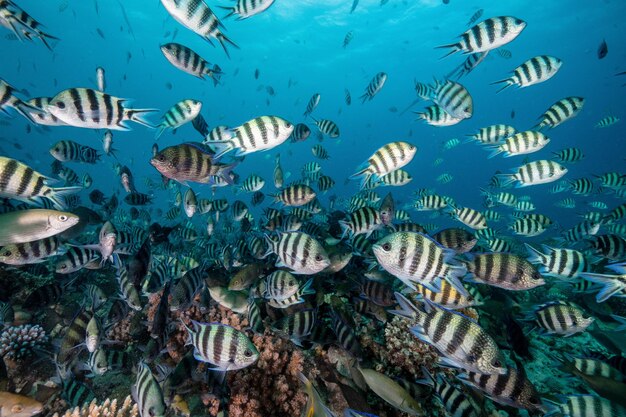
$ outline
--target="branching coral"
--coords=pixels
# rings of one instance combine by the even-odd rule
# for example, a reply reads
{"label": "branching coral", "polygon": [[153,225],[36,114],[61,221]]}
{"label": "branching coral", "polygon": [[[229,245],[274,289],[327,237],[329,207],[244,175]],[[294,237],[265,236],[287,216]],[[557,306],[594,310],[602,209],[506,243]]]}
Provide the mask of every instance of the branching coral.
{"label": "branching coral", "polygon": [[27,325],[16,326],[10,327],[0,334],[0,357],[4,357],[15,360],[19,360],[34,354],[37,349],[41,349],[47,343],[48,339],[45,332],[41,326],[37,325]]}
{"label": "branching coral", "polygon": [[120,407],[116,399],[112,400],[108,399],[101,404],[97,404],[95,399],[89,404],[82,407],[83,408],[78,407],[68,410],[60,416],[57,412],[53,417],[139,417],[137,406],[128,395]]}

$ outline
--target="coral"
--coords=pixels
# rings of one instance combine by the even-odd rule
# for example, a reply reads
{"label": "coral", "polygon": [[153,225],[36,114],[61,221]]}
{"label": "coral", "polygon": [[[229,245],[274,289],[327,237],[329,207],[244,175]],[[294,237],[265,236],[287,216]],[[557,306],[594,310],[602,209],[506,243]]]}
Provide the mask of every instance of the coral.
{"label": "coral", "polygon": [[38,325],[32,325],[27,324],[23,325],[10,327],[0,334],[0,357],[5,357],[9,359],[18,360],[28,357],[34,354],[37,349],[41,349],[48,341],[46,334],[42,327]]}
{"label": "coral", "polygon": [[436,350],[432,347],[420,341],[412,335],[409,329],[411,322],[403,318],[395,317],[386,324],[384,331],[384,344],[377,343],[369,332],[365,331],[360,336],[360,341],[363,347],[373,352],[375,357],[381,362],[373,369],[388,374],[409,374],[414,380],[422,377],[421,368],[423,366],[432,371],[433,365],[437,363],[439,356]]}
{"label": "coral", "polygon": [[[297,376],[298,372],[302,372],[307,359],[299,349],[294,349],[294,345],[290,341],[279,338],[266,332],[266,334],[254,336],[253,341],[260,354],[258,362],[252,366],[237,372],[227,375],[231,394],[228,412],[229,416],[238,417],[299,415],[306,402],[306,396],[302,391]],[[305,367],[309,369],[314,367],[312,363]]]}
{"label": "coral", "polygon": [[60,416],[57,412],[53,417],[139,417],[137,406],[128,395],[122,405],[118,407],[118,403],[116,399],[112,400],[108,399],[101,404],[97,404],[95,399],[89,404],[82,407],[83,408],[78,407],[68,410]]}

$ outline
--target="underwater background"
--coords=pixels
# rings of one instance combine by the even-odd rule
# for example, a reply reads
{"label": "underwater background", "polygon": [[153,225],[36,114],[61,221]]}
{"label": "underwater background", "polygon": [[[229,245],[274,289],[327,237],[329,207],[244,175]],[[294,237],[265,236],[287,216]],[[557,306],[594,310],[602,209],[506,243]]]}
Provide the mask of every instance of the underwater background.
{"label": "underwater background", "polygon": [[[211,129],[219,125],[235,128],[258,117],[274,115],[294,125],[305,123],[312,132],[303,140],[286,140],[268,150],[235,156],[234,150],[213,162],[234,163],[235,184],[188,182],[160,173],[150,161],[163,149],[206,138],[188,119],[179,127],[155,137],[156,129],[130,122],[128,131],[113,130],[114,155],[102,152],[104,129],[37,125],[6,105],[0,113],[0,156],[19,161],[45,176],[56,177],[50,147],[64,139],[97,149],[101,156],[95,163],[62,162],[77,173],[79,186],[87,173],[93,183],[74,194],[65,211],[84,206],[98,215],[77,235],[60,242],[69,246],[103,245],[98,236],[106,221],[138,238],[117,258],[125,269],[152,238],[146,272],[134,282],[142,303],[111,322],[112,306],[120,298],[120,266],[112,258],[65,275],[54,269],[64,250],[38,263],[0,264],[0,306],[11,306],[12,316],[0,317],[0,353],[16,326],[40,324],[46,333],[39,348],[5,360],[6,374],[0,373],[0,407],[15,400],[2,394],[9,391],[42,403],[42,416],[90,403],[73,396],[71,384],[85,384],[99,401],[127,398],[141,371],[154,376],[153,390],[165,391],[166,415],[288,416],[293,415],[456,415],[447,400],[425,390],[423,366],[449,380],[458,392],[476,402],[475,415],[623,415],[625,386],[623,320],[626,315],[624,280],[626,253],[626,174],[625,87],[626,1],[606,1],[276,0],[268,9],[241,21],[219,7],[259,1],[204,0],[223,24],[222,32],[237,45],[209,43],[174,19],[157,0],[13,0],[0,4],[0,76],[20,99],[51,97],[68,88],[98,89],[97,67],[105,69],[106,93],[126,100],[124,107],[156,110],[144,117],[154,127],[174,104],[190,98],[203,103],[199,113]],[[490,245],[496,235],[509,244],[508,251],[523,260],[530,256],[524,243],[577,250],[588,260],[587,273],[609,275],[617,282],[572,276],[555,278],[544,262],[531,261],[545,277],[546,286],[513,288],[482,281],[476,287],[486,302],[461,309],[497,341],[510,368],[524,368],[545,406],[535,407],[516,398],[492,402],[493,388],[471,389],[453,377],[469,368],[433,366],[443,354],[423,339],[414,337],[404,319],[389,313],[400,308],[393,292],[408,293],[407,280],[420,285],[420,278],[403,278],[384,265],[385,260],[356,248],[353,237],[366,234],[370,246],[402,229],[381,221],[380,201],[388,192],[405,217],[394,222],[421,226],[407,231],[429,234],[459,226],[472,233],[473,254],[500,253]],[[255,299],[250,290],[274,271],[279,251],[269,242],[285,225],[269,228],[268,207],[288,214],[297,204],[272,200],[282,189],[273,186],[277,154],[284,174],[284,184],[311,185],[321,206],[301,222],[313,224],[305,231],[325,248],[334,267],[333,248],[342,248],[338,270],[295,272],[299,286],[314,278],[303,298],[286,309],[266,306],[267,298],[257,295],[265,330],[251,329],[248,299]],[[473,115],[451,126],[435,127],[416,116],[438,99],[416,96],[416,85],[437,86],[470,55],[437,48],[457,41],[459,35],[480,22],[495,16],[513,16],[527,22],[523,31],[457,80],[473,99]],[[258,351],[258,361],[240,369],[225,368],[225,381],[215,382],[206,369],[212,361],[190,356],[185,343],[193,323],[220,323],[242,331]],[[558,100],[572,96],[585,98],[580,114],[551,129],[542,129],[551,141],[537,152],[510,157],[488,157],[493,148],[467,138],[487,126],[504,123],[520,131],[536,130],[543,113]],[[76,363],[88,364],[92,353],[70,345],[72,359],[62,364],[58,358],[67,330],[93,301],[91,284],[99,287],[103,297],[86,317],[99,316],[102,345],[135,355],[113,372],[97,375]],[[398,140],[418,147],[413,159],[402,167],[413,179],[405,185],[375,187],[369,196],[352,177],[379,148]],[[555,182],[508,189],[503,178],[531,160],[555,160],[556,151],[576,147],[585,157],[567,166],[559,191]],[[571,302],[596,323],[572,336],[538,335],[532,312],[549,302]],[[551,79],[522,89],[491,84],[509,77],[517,66],[538,54],[558,57],[563,65]],[[171,42],[185,45],[219,68],[219,77],[200,79],[180,70],[166,60],[159,46]],[[524,213],[493,201],[498,192],[512,193],[551,220],[544,233],[522,235],[509,228]],[[449,207],[498,212],[500,220],[487,219],[488,233],[448,209],[415,211],[415,201],[429,195],[446,196]],[[278,325],[304,309],[317,313],[315,330],[323,326],[335,335],[305,342]],[[161,302],[187,272],[195,270],[207,284],[196,284],[186,309],[171,309]],[[227,199],[229,209],[167,216],[191,187],[197,200]],[[557,395],[590,394],[614,405],[609,414],[559,408],[566,401]],[[43,25],[50,48],[28,30],[6,27],[15,4]],[[611,364],[610,383],[599,370],[588,379],[561,366],[574,356]],[[120,175],[121,166],[131,171],[136,190],[150,197],[148,204],[133,207],[142,214],[133,216]],[[51,302],[26,306],[24,301],[36,288],[53,283],[63,286],[63,294]],[[264,200],[254,205],[242,185],[252,174],[264,179]],[[413,389],[385,398],[371,386],[393,386],[390,377],[412,382]],[[235,295],[209,293],[209,287],[225,289],[240,270],[250,282]],[[166,380],[186,355],[192,371],[173,389]],[[365,206],[372,207],[373,219],[351,219],[350,232],[338,221]],[[268,252],[264,258],[238,252],[254,236]],[[2,214],[30,207],[3,191]],[[332,120],[341,131],[336,139],[318,131],[317,119]],[[359,99],[380,71],[388,77],[368,101]],[[160,263],[168,266],[154,291],[146,291],[146,284]],[[596,230],[565,240],[563,235],[585,220]],[[385,299],[365,312],[357,312],[357,297]],[[343,325],[358,342],[358,354],[339,334]],[[334,179],[335,185],[322,193],[316,180],[322,174]],[[130,412],[135,397],[119,415],[153,415],[141,407]],[[154,355],[145,353],[150,340],[167,336]],[[570,181],[587,178],[593,189],[578,192]],[[322,170],[307,178],[302,166],[315,160]],[[236,200],[244,202],[250,213],[239,217],[231,209]],[[316,92],[321,98],[310,116],[302,115]],[[385,283],[379,294],[367,294],[367,282]],[[156,316],[163,317],[163,333],[150,334]],[[515,344],[530,345],[533,356],[519,356]],[[315,158],[310,148],[321,145],[330,158]],[[596,294],[609,286],[615,295],[599,302]],[[358,366],[376,371],[371,380],[358,373]],[[455,263],[474,262],[457,249]],[[616,236],[606,244],[593,239],[602,235]],[[384,272],[386,278],[371,280],[370,271]],[[92,191],[101,190],[104,200],[94,201]],[[0,220],[1,228],[11,230],[15,224]],[[57,177],[55,187],[73,185]],[[115,194],[120,205],[105,207]],[[604,173],[615,173],[615,179],[599,180]],[[214,222],[215,234],[207,233],[207,222]],[[194,238],[186,239],[184,229],[194,229]],[[406,394],[419,404],[406,407]],[[162,241],[152,239],[157,224]],[[27,205],[42,207],[36,198]],[[205,156],[220,148],[202,150]]]}

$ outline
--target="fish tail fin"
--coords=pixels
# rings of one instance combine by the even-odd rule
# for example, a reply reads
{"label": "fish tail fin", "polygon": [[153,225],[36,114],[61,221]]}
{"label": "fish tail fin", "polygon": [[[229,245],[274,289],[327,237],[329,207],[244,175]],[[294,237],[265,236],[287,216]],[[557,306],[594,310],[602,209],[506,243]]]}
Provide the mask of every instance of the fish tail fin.
{"label": "fish tail fin", "polygon": [[491,85],[504,84],[501,88],[496,91],[496,94],[499,93],[509,87],[515,83],[509,78],[506,79],[500,80],[490,83]]}
{"label": "fish tail fin", "polygon": [[423,314],[423,310],[414,304],[402,294],[399,292],[395,292],[394,294],[400,308],[399,310],[389,310],[390,313],[396,315],[403,317],[409,318],[413,318],[418,317]]}
{"label": "fish tail fin", "polygon": [[543,263],[546,257],[547,256],[527,243],[525,243],[525,245],[530,255],[527,259],[530,263],[536,264],[539,263]]}
{"label": "fish tail fin", "polygon": [[457,52],[462,50],[461,44],[458,42],[456,43],[443,45],[435,47],[435,49],[440,49],[451,48],[451,50],[446,54],[439,59],[443,59]]}
{"label": "fish tail fin", "polygon": [[229,11],[229,13],[222,18],[225,19],[226,19],[234,15],[235,13],[235,7],[223,6],[216,6],[219,8]]}
{"label": "fish tail fin", "polygon": [[233,163],[226,166],[220,170],[219,175],[225,181],[230,185],[234,184],[234,182],[231,176],[231,174],[233,170],[239,163],[239,161]]}
{"label": "fish tail fin", "polygon": [[240,47],[230,39],[220,32],[217,36],[217,38],[220,44],[224,50],[228,58],[230,59],[229,51],[228,50],[225,44],[229,44],[234,47],[238,49],[240,49]]}
{"label": "fish tail fin", "polygon": [[596,296],[596,301],[600,303],[605,301],[611,297],[625,288],[624,284],[617,280],[614,276],[601,274],[583,272],[578,275],[582,278],[591,282],[602,286],[601,290],[600,290]]}
{"label": "fish tail fin", "polygon": [[[143,116],[147,113],[158,112],[158,109],[125,109],[125,113],[124,115],[127,119],[147,127],[153,129],[157,127],[146,120]],[[123,120],[119,125],[122,126]]]}
{"label": "fish tail fin", "polygon": [[365,103],[366,101],[371,100],[371,96],[367,93],[364,94],[359,97],[362,101],[362,103]]}
{"label": "fish tail fin", "polygon": [[61,187],[57,188],[50,188],[51,192],[47,197],[51,200],[58,209],[65,209],[66,203],[63,197],[74,194],[82,190],[82,187]]}
{"label": "fish tail fin", "polygon": [[515,175],[517,174],[496,174],[502,181],[502,188],[512,185],[517,179]]}
{"label": "fish tail fin", "polygon": [[491,152],[488,156],[488,159],[494,158],[496,156],[504,152],[500,145],[495,145],[493,146],[487,146],[486,148],[491,150]]}

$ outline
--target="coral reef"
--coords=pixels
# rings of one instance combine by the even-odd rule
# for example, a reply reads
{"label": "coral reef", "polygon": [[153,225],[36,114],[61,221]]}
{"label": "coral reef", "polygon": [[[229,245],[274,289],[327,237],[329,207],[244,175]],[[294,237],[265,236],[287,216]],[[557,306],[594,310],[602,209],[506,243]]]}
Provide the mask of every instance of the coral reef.
{"label": "coral reef", "polygon": [[112,400],[109,399],[98,405],[95,399],[89,404],[82,407],[78,407],[71,409],[60,415],[57,412],[53,417],[139,417],[137,406],[132,400],[130,396],[127,396],[120,407],[116,399]]}
{"label": "coral reef", "polygon": [[9,327],[0,334],[0,357],[6,357],[7,359],[18,360],[28,357],[34,354],[37,349],[41,349],[48,341],[47,335],[41,326],[28,324],[24,325]]}

